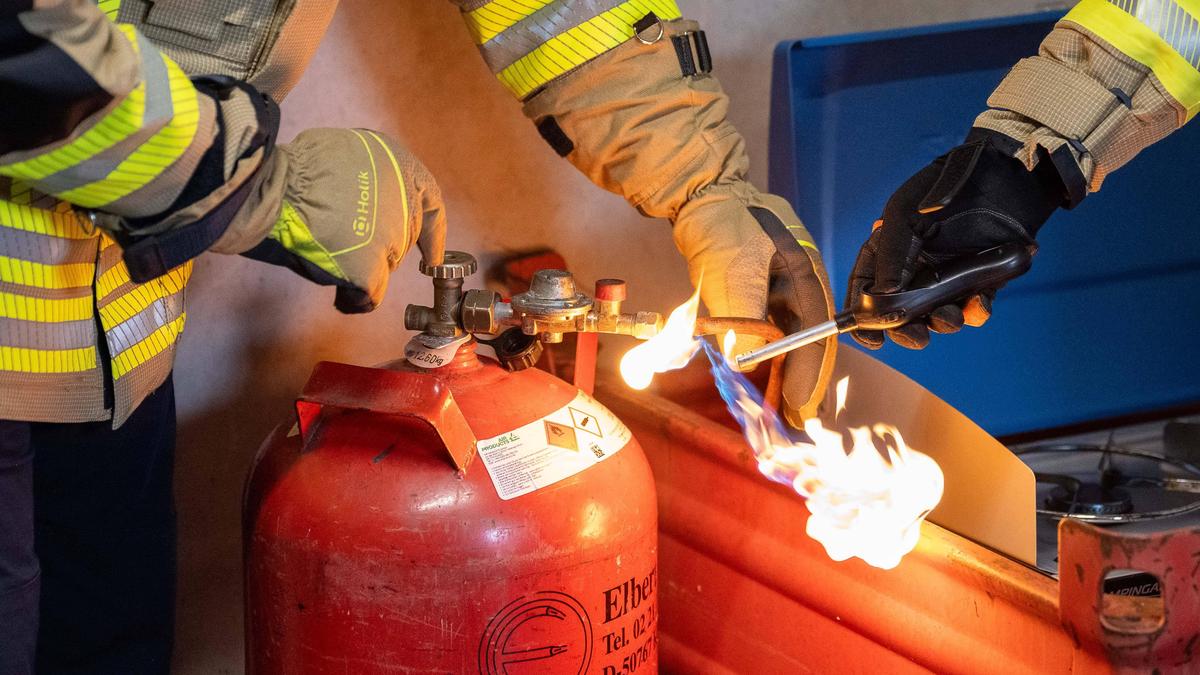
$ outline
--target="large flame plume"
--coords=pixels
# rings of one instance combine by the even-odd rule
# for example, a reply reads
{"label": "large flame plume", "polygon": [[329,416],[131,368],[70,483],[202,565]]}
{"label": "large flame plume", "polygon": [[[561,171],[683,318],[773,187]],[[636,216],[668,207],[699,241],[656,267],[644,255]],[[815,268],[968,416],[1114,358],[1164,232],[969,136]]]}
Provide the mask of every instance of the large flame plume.
{"label": "large flame plume", "polygon": [[[856,556],[874,567],[893,569],[919,540],[920,524],[940,500],[943,490],[943,474],[933,459],[908,447],[898,429],[888,423],[848,429],[850,443],[842,432],[826,428],[818,418],[805,422],[805,439],[791,433],[748,380],[731,368],[726,358],[708,343],[704,343],[718,389],[730,412],[740,424],[758,462],[759,471],[772,480],[791,486],[805,501],[811,515],[805,528],[808,535],[821,543],[831,558],[840,561]],[[837,383],[838,414],[844,407],[848,389],[848,378]]]}
{"label": "large flame plume", "polygon": [[[672,313],[658,343],[637,346],[622,360],[621,371],[627,382],[638,389],[647,386],[655,373],[684,366],[701,346],[709,359],[718,390],[755,454],[759,470],[769,479],[790,486],[805,499],[810,514],[805,531],[823,545],[829,556],[837,562],[856,557],[877,568],[893,569],[919,541],[921,523],[942,498],[943,472],[932,458],[908,447],[897,427],[883,423],[847,429],[847,434],[825,427],[818,418],[806,421],[803,433],[791,431],[765,402],[755,387],[729,364],[734,335],[725,335],[723,354],[711,343],[693,338],[697,296],[693,298]],[[836,384],[836,419],[845,408],[849,384],[845,378]]]}

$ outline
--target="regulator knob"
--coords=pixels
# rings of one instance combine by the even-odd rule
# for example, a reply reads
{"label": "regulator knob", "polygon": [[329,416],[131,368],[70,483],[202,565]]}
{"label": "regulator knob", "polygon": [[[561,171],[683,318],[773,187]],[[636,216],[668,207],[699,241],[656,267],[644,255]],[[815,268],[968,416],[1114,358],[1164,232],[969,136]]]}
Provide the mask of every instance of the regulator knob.
{"label": "regulator knob", "polygon": [[442,265],[428,265],[423,257],[419,264],[419,272],[434,279],[464,279],[477,271],[478,263],[472,255],[464,252],[447,250],[444,254]]}

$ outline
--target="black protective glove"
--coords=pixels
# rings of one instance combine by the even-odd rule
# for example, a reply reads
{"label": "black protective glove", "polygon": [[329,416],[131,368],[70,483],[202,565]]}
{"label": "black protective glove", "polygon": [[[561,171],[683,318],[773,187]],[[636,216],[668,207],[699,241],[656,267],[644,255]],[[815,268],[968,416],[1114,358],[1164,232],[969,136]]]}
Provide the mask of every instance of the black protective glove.
{"label": "black protective glove", "polygon": [[[1032,172],[1008,150],[1015,141],[995,132],[973,128],[966,141],[912,176],[892,195],[867,242],[862,246],[850,276],[846,304],[849,308],[863,291],[894,292],[901,290],[925,267],[1008,243],[1021,242],[1035,252],[1037,231],[1055,210],[1066,203],[1066,192],[1052,162],[1044,155]],[[956,333],[964,324],[980,326],[989,318],[997,286],[956,304],[941,306],[928,315],[886,332],[899,346],[922,350],[929,342],[929,332]],[[869,349],[879,349],[884,343],[883,331],[859,330],[852,333],[855,340]]]}

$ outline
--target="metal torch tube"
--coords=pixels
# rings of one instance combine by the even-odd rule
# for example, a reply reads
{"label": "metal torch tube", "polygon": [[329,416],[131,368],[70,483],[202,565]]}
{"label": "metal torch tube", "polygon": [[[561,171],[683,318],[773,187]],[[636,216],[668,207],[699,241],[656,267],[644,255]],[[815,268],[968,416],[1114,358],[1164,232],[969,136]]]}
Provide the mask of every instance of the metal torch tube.
{"label": "metal torch tube", "polygon": [[789,335],[769,343],[762,347],[736,356],[735,360],[738,367],[743,369],[757,364],[768,359],[783,355],[798,348],[838,334],[841,330],[838,321],[831,320]]}

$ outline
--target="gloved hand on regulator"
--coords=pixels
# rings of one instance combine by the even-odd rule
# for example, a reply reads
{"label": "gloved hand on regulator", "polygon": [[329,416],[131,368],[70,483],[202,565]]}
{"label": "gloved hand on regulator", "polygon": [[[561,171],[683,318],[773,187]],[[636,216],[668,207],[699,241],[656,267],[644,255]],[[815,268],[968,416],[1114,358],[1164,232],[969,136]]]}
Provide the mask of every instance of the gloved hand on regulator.
{"label": "gloved hand on regulator", "polygon": [[[371,311],[382,299],[390,272],[414,243],[431,263],[441,263],[446,222],[440,191],[425,167],[395,140],[371,130],[316,129],[303,132],[290,144],[274,145],[280,115],[274,99],[283,97],[299,75],[293,54],[256,60],[255,65],[220,62],[189,48],[151,42],[130,24],[114,24],[92,3],[80,1],[52,4],[37,12],[38,30],[72,49],[100,54],[90,66],[97,90],[73,91],[79,85],[66,74],[60,86],[80,100],[68,119],[10,119],[23,133],[0,135],[0,173],[91,212],[93,222],[118,241],[132,280],[141,283],[162,275],[208,250],[241,254],[288,267],[319,284],[336,285],[336,308],[347,313]],[[222,75],[187,77],[215,67],[227,70]],[[319,9],[327,21],[333,5]]]}
{"label": "gloved hand on regulator", "polygon": [[227,235],[212,248],[219,252],[239,252],[245,256],[288,267],[316,283],[337,286],[335,306],[344,313],[371,312],[384,297],[389,275],[415,242],[426,261],[440,265],[444,250],[446,219],[440,190],[429,171],[395,140],[374,131],[358,129],[313,129],[302,132],[289,144],[278,146],[265,168],[255,194],[235,219]]}
{"label": "gloved hand on regulator", "polygon": [[[659,14],[641,15],[636,23],[623,22],[630,12],[608,17],[608,25],[628,38],[551,82],[540,83],[508,78],[500,71],[500,79],[525,102],[524,111],[551,146],[598,185],[623,196],[645,216],[670,219],[677,248],[686,256],[692,283],[698,285],[709,315],[774,319],[786,333],[827,320],[832,316],[832,298],[824,266],[811,238],[788,203],[777,196],[762,193],[747,181],[748,162],[743,138],[726,117],[729,100],[711,71],[711,61],[705,36],[694,21],[681,20],[673,1],[651,3]],[[786,359],[783,386],[785,418],[796,427],[815,414],[832,372],[836,340],[830,339],[793,352]],[[735,354],[761,345],[763,340],[740,335]],[[586,3],[562,3],[569,11],[587,11]],[[497,64],[486,43],[480,47],[494,68]]]}
{"label": "gloved hand on regulator", "polygon": [[[169,237],[194,229],[214,213],[218,219],[209,250],[243,256],[287,267],[317,284],[336,286],[335,307],[346,314],[372,311],[383,299],[390,273],[415,243],[428,261],[439,263],[443,254],[446,222],[440,189],[426,168],[395,139],[368,129],[322,129],[303,130],[291,143],[272,146],[269,142],[249,155],[239,146],[231,151],[241,158],[232,172],[212,175],[203,198],[187,207],[149,217],[131,218],[116,209],[96,221],[112,231],[125,248],[125,258],[133,276],[149,267],[147,278],[164,272],[170,265],[142,265],[147,245],[155,240],[149,233],[162,233]],[[221,133],[251,139],[254,129],[237,126],[237,116],[226,115]],[[214,96],[257,96],[250,86],[239,82],[234,88],[226,87]]]}

